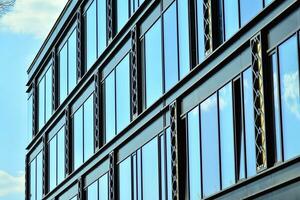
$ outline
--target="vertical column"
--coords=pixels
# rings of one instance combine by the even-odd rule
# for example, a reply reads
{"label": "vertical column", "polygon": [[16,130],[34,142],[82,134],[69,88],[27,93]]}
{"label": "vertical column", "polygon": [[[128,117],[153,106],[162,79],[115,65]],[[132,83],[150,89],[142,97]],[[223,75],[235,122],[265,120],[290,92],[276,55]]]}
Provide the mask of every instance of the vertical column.
{"label": "vertical column", "polygon": [[112,151],[109,155],[109,160],[110,164],[109,169],[109,200],[113,200],[117,199],[115,193],[116,189],[115,191],[115,171],[116,173],[115,168],[115,153],[113,152]]}
{"label": "vertical column", "polygon": [[53,111],[55,111],[58,105],[57,102],[58,104],[57,94],[58,82],[56,78],[57,76],[58,78],[57,74],[58,70],[56,62],[56,50],[57,49],[53,48],[51,57],[52,67],[52,107]]}
{"label": "vertical column", "polygon": [[68,106],[65,111],[65,168],[66,176],[68,176],[72,171],[72,142],[71,131],[70,114],[70,109]]}
{"label": "vertical column", "polygon": [[77,32],[77,66],[77,82],[81,79],[84,70],[83,69],[82,61],[84,58],[83,54],[84,55],[82,50],[83,50],[81,41],[83,41],[82,26],[82,15],[81,8],[79,8],[76,14],[76,18],[77,26],[76,28]]}
{"label": "vertical column", "polygon": [[47,139],[47,134],[44,134],[43,137],[43,156],[42,167],[43,183],[43,187],[42,185],[43,191],[43,197],[47,194],[48,190],[48,184],[47,186],[48,180],[48,156]]}
{"label": "vertical column", "polygon": [[267,167],[266,146],[266,141],[265,118],[265,108],[264,99],[263,76],[262,55],[261,34],[259,33],[250,40],[252,60],[253,85],[253,91],[254,113],[255,131],[256,153],[256,159],[257,171],[261,171]]}
{"label": "vertical column", "polygon": [[77,199],[79,200],[83,200],[84,198],[83,182],[83,178],[81,176],[78,180],[78,195]]}
{"label": "vertical column", "polygon": [[37,94],[37,90],[36,81],[35,79],[32,83],[32,97],[33,95],[32,104],[32,130],[33,128],[32,133],[34,137],[36,135],[38,131],[37,130],[38,126],[37,128],[37,112],[38,114],[37,107],[38,102],[37,99],[38,99]]}
{"label": "vertical column", "polygon": [[107,4],[107,13],[106,11],[107,15],[106,17],[107,23],[107,33],[108,43],[110,43],[112,41],[114,32],[113,23],[113,0],[106,0]]}
{"label": "vertical column", "polygon": [[94,94],[94,111],[95,109],[94,116],[94,128],[95,132],[94,136],[95,146],[96,152],[102,145],[102,140],[100,132],[101,128],[99,127],[101,126],[100,121],[100,112],[101,114],[100,107],[101,96],[100,87],[100,70],[98,70],[94,76],[95,91]]}

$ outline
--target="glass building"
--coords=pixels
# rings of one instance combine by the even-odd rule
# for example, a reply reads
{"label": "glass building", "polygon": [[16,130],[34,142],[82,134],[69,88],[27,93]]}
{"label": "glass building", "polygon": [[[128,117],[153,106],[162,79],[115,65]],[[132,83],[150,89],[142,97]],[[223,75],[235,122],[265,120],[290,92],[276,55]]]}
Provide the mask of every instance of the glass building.
{"label": "glass building", "polygon": [[300,199],[300,144],[300,12],[298,0],[108,0],[69,0],[61,14],[28,70],[28,132],[32,137],[27,147],[26,162],[26,200],[119,200],[243,199]]}

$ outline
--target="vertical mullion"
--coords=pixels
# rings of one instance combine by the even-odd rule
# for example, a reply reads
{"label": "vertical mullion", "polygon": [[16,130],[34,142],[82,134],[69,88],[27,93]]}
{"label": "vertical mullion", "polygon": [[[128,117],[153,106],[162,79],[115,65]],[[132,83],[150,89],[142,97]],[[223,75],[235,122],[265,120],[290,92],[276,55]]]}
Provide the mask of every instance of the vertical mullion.
{"label": "vertical mullion", "polygon": [[236,0],[238,1],[238,14],[239,28],[238,26],[239,30],[241,26],[241,11],[240,4],[240,0]]}
{"label": "vertical mullion", "polygon": [[239,168],[237,167],[239,163],[237,162],[238,158],[237,148],[236,148],[238,143],[237,142],[237,132],[235,126],[236,128],[235,123],[236,123],[235,116],[235,111],[236,107],[234,101],[235,96],[234,87],[234,83],[231,79],[230,83],[231,85],[231,94],[232,92],[231,101],[233,102],[232,104],[233,108],[232,109],[233,113],[233,117],[232,124],[233,129],[234,133],[233,131],[234,147],[234,160],[235,164],[234,162],[235,170],[235,183],[239,180],[238,178]]}

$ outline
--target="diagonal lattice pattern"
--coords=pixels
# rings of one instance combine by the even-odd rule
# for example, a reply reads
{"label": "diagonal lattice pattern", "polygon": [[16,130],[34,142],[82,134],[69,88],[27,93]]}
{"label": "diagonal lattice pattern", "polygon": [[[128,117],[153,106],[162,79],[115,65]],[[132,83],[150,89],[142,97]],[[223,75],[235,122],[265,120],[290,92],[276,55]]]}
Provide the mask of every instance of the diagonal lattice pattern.
{"label": "diagonal lattice pattern", "polygon": [[206,56],[210,54],[212,52],[213,48],[212,33],[212,19],[211,12],[212,14],[211,7],[211,0],[204,0],[203,3],[203,7],[204,25],[204,38],[205,50],[205,54]]}
{"label": "diagonal lattice pattern", "polygon": [[109,200],[114,200],[115,198],[115,193],[114,195],[115,187],[115,180],[114,182],[115,178],[115,157],[114,152],[111,152],[109,156],[110,167],[109,168]]}
{"label": "diagonal lattice pattern", "polygon": [[51,59],[52,65],[52,111],[56,109],[56,104],[55,104],[56,102],[55,97],[56,97],[55,93],[56,95],[56,90],[55,83],[56,77],[55,79],[56,75],[56,54],[55,47],[52,51]]}
{"label": "diagonal lattice pattern", "polygon": [[113,17],[113,7],[112,9],[113,4],[112,1],[114,0],[109,0],[105,1],[107,2],[107,13],[106,11],[107,15],[106,17],[107,19],[107,27],[108,31],[107,35],[108,37],[108,41],[111,42],[113,38],[113,19],[112,21]]}
{"label": "diagonal lattice pattern", "polygon": [[47,182],[48,178],[47,177],[47,173],[48,169],[47,168],[48,164],[47,160],[48,156],[47,145],[47,138],[46,133],[43,137],[42,142],[43,140],[43,149],[42,154],[43,152],[42,159],[42,185],[43,195],[44,197],[46,193],[47,195]]}
{"label": "diagonal lattice pattern", "polygon": [[69,106],[65,111],[65,170],[66,174],[70,174],[71,173],[70,164],[71,163],[70,156],[71,155],[70,152],[71,148],[70,150],[70,119],[69,114],[70,114],[69,110]]}
{"label": "diagonal lattice pattern", "polygon": [[82,75],[82,62],[81,64],[82,58],[81,44],[82,30],[82,14],[81,9],[78,9],[77,13],[76,14],[77,28],[76,26],[77,36],[76,44],[77,48],[77,80],[81,80],[80,79]]}
{"label": "diagonal lattice pattern", "polygon": [[94,124],[95,136],[94,134],[95,148],[98,149],[99,149],[101,145],[100,142],[100,118],[99,120],[100,112],[100,108],[99,104],[100,100],[100,91],[99,84],[100,86],[99,77],[99,71],[97,71],[97,72],[94,76],[95,91],[94,94]]}
{"label": "diagonal lattice pattern", "polygon": [[138,45],[137,29],[135,26],[131,31],[131,58],[130,56],[131,62],[131,103],[132,115],[133,117],[137,117],[138,113],[138,71],[137,58],[138,60],[137,52],[138,54],[137,43]]}

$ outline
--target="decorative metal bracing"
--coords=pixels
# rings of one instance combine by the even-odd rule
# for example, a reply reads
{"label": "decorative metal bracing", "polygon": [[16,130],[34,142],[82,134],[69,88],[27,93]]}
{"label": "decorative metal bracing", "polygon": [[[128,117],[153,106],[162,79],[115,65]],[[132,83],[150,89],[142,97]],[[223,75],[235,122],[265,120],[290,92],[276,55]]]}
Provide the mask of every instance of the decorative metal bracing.
{"label": "decorative metal bracing", "polygon": [[35,79],[32,83],[32,98],[33,96],[32,101],[32,134],[34,137],[37,133],[37,122],[36,124],[37,118],[37,91],[36,82]]}
{"label": "decorative metal bracing", "polygon": [[71,168],[71,133],[70,126],[71,128],[70,119],[70,114],[69,107],[67,107],[65,111],[65,169],[66,175],[68,175],[70,174],[72,169]]}
{"label": "decorative metal bracing", "polygon": [[102,141],[100,138],[100,102],[100,80],[99,75],[100,77],[100,71],[97,71],[97,72],[94,76],[95,91],[94,94],[94,111],[95,109],[94,116],[94,125],[95,135],[94,133],[95,149],[98,150],[101,146],[102,145],[101,142]]}
{"label": "decorative metal bracing", "polygon": [[84,191],[83,186],[84,188],[83,181],[82,177],[81,176],[78,180],[78,192],[77,199],[79,200],[83,200],[84,198]]}
{"label": "decorative metal bracing", "polygon": [[109,155],[109,160],[110,164],[109,169],[109,200],[114,200],[116,199],[115,194],[115,156],[114,152],[111,152]]}
{"label": "decorative metal bracing", "polygon": [[44,197],[47,193],[47,188],[48,190],[47,183],[48,178],[47,175],[48,158],[47,141],[47,136],[46,133],[43,137],[43,152],[42,169],[42,176],[43,176],[42,180],[43,186],[42,185],[43,191],[43,195]]}
{"label": "decorative metal bracing", "polygon": [[79,8],[76,14],[77,26],[77,58],[77,80],[81,80],[80,79],[82,76],[82,56],[83,58],[82,51],[81,41],[82,39],[82,13],[80,8]]}
{"label": "decorative metal bracing", "polygon": [[172,179],[172,199],[174,200],[178,200],[179,198],[179,171],[178,152],[179,154],[178,147],[178,124],[177,119],[178,121],[177,105],[176,101],[169,106],[170,114],[170,120],[171,140],[171,155]]}
{"label": "decorative metal bracing", "polygon": [[203,3],[203,7],[204,25],[204,38],[205,50],[205,54],[206,56],[213,52],[213,45],[212,28],[212,24],[213,26],[212,19],[212,4],[211,0],[204,0]]}
{"label": "decorative metal bracing", "polygon": [[55,98],[56,98],[56,71],[57,71],[56,68],[56,54],[55,47],[52,51],[52,55],[51,59],[52,65],[52,110],[55,110],[56,108],[56,102],[57,102]]}
{"label": "decorative metal bracing", "polygon": [[130,56],[131,72],[131,107],[132,117],[135,118],[138,116],[139,109],[138,96],[138,46],[137,48],[138,42],[138,36],[137,27],[135,26],[131,31],[131,52]]}
{"label": "decorative metal bracing", "polygon": [[107,23],[107,34],[108,42],[110,43],[112,41],[114,32],[113,23],[113,0],[109,0],[105,1],[107,2],[107,13],[106,11],[107,15],[106,17]]}
{"label": "decorative metal bracing", "polygon": [[266,147],[266,142],[265,119],[265,109],[264,100],[263,77],[262,54],[261,35],[259,34],[255,35],[250,41],[252,60],[253,85],[253,94],[254,108],[255,130],[256,152],[256,161],[257,171],[267,168]]}

